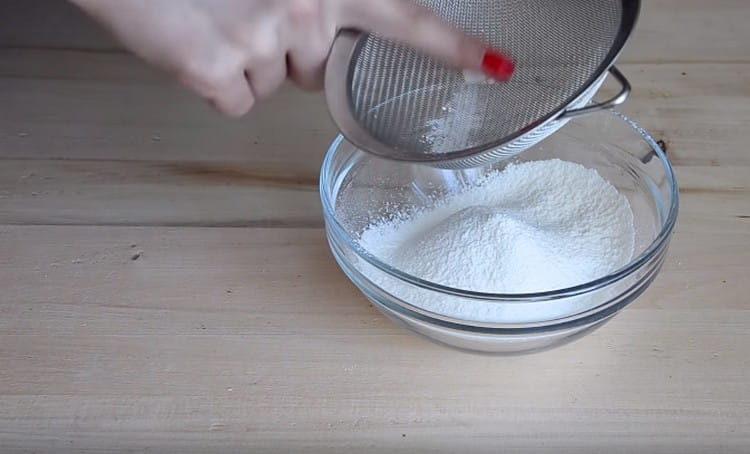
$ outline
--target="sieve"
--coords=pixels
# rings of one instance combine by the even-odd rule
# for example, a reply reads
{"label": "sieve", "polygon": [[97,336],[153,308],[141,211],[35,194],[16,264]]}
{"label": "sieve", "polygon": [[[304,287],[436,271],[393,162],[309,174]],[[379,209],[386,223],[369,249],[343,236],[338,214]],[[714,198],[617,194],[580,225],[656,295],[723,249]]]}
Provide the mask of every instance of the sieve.
{"label": "sieve", "polygon": [[[333,43],[326,70],[325,89],[330,114],[344,136],[358,148],[389,159],[428,163],[438,167],[463,168],[485,164],[514,156],[537,143],[563,126],[570,118],[614,107],[627,99],[631,88],[626,78],[613,64],[634,28],[641,0],[421,0],[421,4],[430,8],[444,19],[514,59],[516,66],[514,77],[508,82],[495,82],[450,68],[413,49],[368,33],[352,30],[341,30]],[[618,93],[610,99],[593,103],[592,99],[609,73],[620,86]]]}

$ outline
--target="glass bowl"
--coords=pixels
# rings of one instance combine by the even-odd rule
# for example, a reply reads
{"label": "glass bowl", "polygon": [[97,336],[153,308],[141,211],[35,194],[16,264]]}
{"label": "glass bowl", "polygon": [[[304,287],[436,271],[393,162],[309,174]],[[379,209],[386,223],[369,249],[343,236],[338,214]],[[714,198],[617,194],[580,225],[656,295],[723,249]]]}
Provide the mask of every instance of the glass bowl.
{"label": "glass bowl", "polygon": [[[620,113],[609,112],[574,119],[563,129],[511,160],[474,169],[452,170],[385,160],[361,151],[340,137],[333,142],[323,163],[320,186],[327,236],[333,254],[341,269],[372,303],[391,319],[414,331],[440,343],[467,350],[492,353],[518,353],[538,350],[561,344],[582,336],[603,324],[644,292],[657,275],[663,262],[677,217],[678,207],[678,188],[674,173],[666,155],[648,133]],[[634,258],[623,268],[593,281],[561,290],[521,294],[482,293],[443,286],[405,273],[383,262],[362,248],[357,240],[362,231],[374,222],[396,214],[429,207],[442,196],[455,193],[479,180],[489,172],[501,169],[509,163],[553,158],[572,161],[596,170],[628,198],[634,214],[636,237]],[[450,298],[457,304],[472,304],[491,309],[491,321],[464,320],[451,314],[431,312],[398,295]],[[406,287],[408,292],[397,291]]]}

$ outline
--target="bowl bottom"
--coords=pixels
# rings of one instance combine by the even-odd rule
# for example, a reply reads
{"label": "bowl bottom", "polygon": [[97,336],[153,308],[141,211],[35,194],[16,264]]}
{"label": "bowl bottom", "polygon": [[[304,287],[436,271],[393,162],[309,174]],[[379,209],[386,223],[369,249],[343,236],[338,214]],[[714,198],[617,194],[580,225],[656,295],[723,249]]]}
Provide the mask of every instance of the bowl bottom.
{"label": "bowl bottom", "polygon": [[613,318],[615,314],[601,320],[585,325],[547,333],[512,334],[502,335],[474,334],[466,331],[448,330],[395,312],[373,299],[367,298],[388,318],[399,325],[431,341],[443,346],[447,346],[468,352],[498,355],[515,355],[541,352],[570,343],[584,336],[597,329]]}

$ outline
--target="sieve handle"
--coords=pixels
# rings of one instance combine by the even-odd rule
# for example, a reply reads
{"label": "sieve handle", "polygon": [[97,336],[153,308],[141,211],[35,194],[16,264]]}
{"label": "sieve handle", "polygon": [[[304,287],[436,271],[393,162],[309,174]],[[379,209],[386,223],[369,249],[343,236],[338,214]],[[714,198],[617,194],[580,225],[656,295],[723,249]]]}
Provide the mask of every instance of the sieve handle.
{"label": "sieve handle", "polygon": [[629,82],[621,72],[614,66],[609,68],[609,73],[621,84],[621,90],[617,95],[608,100],[576,109],[566,110],[560,115],[559,119],[563,119],[575,117],[592,113],[602,110],[611,109],[621,104],[629,97],[631,90],[631,86]]}

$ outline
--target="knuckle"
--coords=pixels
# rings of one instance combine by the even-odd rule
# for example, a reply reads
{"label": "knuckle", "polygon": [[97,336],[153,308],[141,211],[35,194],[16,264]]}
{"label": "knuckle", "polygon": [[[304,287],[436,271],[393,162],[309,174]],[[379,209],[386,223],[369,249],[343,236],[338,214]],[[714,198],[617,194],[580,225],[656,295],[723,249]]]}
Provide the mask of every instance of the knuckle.
{"label": "knuckle", "polygon": [[294,0],[290,3],[288,13],[292,22],[296,24],[307,24],[316,22],[321,16],[323,6],[322,4],[322,0]]}
{"label": "knuckle", "polygon": [[218,89],[239,72],[243,71],[243,65],[241,59],[231,57],[225,53],[220,53],[214,58],[210,59],[193,57],[185,60],[180,69],[180,77],[190,85],[202,93],[208,95],[215,93]]}
{"label": "knuckle", "polygon": [[252,50],[249,59],[253,64],[267,64],[281,58],[281,52],[278,40],[267,38],[258,39]]}
{"label": "knuckle", "polygon": [[308,68],[317,68],[325,66],[330,50],[330,46],[326,43],[322,41],[319,41],[314,43],[309,43],[305,48],[305,54],[303,62],[296,60],[291,63]]}

